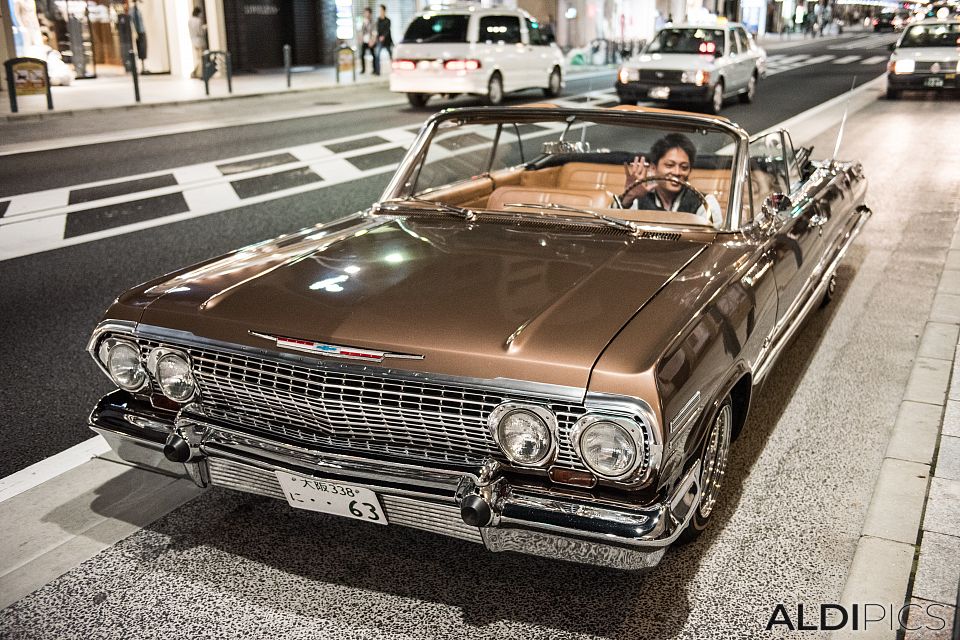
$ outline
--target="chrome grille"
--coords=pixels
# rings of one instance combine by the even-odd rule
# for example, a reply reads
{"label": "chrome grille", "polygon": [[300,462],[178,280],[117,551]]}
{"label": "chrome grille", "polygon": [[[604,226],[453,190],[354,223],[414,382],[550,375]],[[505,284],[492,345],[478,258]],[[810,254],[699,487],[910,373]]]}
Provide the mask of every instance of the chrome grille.
{"label": "chrome grille", "polygon": [[[425,501],[399,496],[379,494],[389,524],[411,527],[482,544],[482,540],[478,528],[469,526],[460,519],[459,510],[455,504]],[[277,479],[271,471],[221,458],[211,457],[207,461],[211,484],[283,500],[286,500]]]}
{"label": "chrome grille", "polygon": [[682,79],[683,71],[641,69],[639,72],[639,79],[642,82],[657,83],[680,83]]}
{"label": "chrome grille", "polygon": [[[186,347],[191,357],[205,415],[255,433],[273,435],[306,447],[321,447],[364,454],[384,455],[418,461],[427,460],[461,466],[478,466],[487,456],[506,462],[488,430],[486,420],[496,406],[507,400],[521,401],[530,399],[474,388],[320,368],[203,348]],[[556,465],[586,471],[568,442],[571,429],[585,411],[584,407],[564,402],[546,402],[557,417],[559,442]],[[160,343],[140,340],[144,354]]]}

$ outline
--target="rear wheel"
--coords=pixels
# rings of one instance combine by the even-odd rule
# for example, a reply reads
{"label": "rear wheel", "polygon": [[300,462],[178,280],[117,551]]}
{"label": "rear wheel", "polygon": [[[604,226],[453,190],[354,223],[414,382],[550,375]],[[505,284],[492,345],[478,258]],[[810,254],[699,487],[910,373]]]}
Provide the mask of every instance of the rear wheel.
{"label": "rear wheel", "polygon": [[824,308],[831,302],[835,295],[837,282],[836,274],[831,274],[820,304],[820,308]]}
{"label": "rear wheel", "polygon": [[750,103],[754,100],[756,91],[757,81],[757,74],[753,73],[748,81],[746,89],[744,93],[740,94],[739,98],[742,103]]}
{"label": "rear wheel", "polygon": [[410,105],[416,108],[422,108],[426,105],[429,98],[429,94],[419,93],[407,93],[407,97]]}
{"label": "rear wheel", "polygon": [[707,112],[713,114],[719,114],[723,106],[724,100],[723,91],[724,93],[724,86],[722,80],[715,85],[711,94],[711,98],[707,104]]}
{"label": "rear wheel", "polygon": [[549,77],[548,81],[548,85],[544,90],[544,95],[547,97],[556,97],[560,94],[562,86],[562,79],[560,70],[558,68],[554,68]]}
{"label": "rear wheel", "polygon": [[706,528],[717,504],[720,491],[724,483],[726,469],[729,457],[729,449],[732,437],[733,415],[731,400],[728,395],[717,411],[712,420],[701,457],[700,480],[701,497],[688,526],[677,539],[682,544],[694,541]]}
{"label": "rear wheel", "polygon": [[486,104],[493,106],[501,104],[504,95],[502,78],[498,72],[495,72],[491,77],[488,86],[487,94],[485,100]]}

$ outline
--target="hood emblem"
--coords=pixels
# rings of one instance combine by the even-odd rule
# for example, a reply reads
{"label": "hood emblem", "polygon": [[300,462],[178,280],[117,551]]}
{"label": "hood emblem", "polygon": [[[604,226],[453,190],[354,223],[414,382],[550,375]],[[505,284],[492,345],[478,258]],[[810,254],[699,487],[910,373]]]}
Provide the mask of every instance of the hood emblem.
{"label": "hood emblem", "polygon": [[330,344],[308,340],[279,336],[251,331],[247,331],[251,335],[274,341],[277,347],[333,357],[370,362],[381,362],[386,358],[420,360],[424,359],[424,355],[387,352],[365,348]]}
{"label": "hood emblem", "polygon": [[941,69],[941,67],[939,63],[935,62],[930,66],[930,71],[934,73],[939,73]]}

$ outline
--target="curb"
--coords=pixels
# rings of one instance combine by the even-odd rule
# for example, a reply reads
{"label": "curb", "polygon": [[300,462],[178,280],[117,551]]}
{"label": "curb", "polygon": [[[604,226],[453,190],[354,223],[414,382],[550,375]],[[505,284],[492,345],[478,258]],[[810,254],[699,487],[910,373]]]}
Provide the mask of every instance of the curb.
{"label": "curb", "polygon": [[[954,367],[960,333],[960,310],[944,310],[942,287],[947,264],[943,263],[938,286],[884,456],[840,600],[845,607],[875,603],[885,605],[890,627],[879,624],[868,630],[835,632],[830,637],[836,640],[843,638],[896,640],[905,636],[893,620],[894,616],[911,616],[898,622],[905,625],[912,621],[914,611],[905,612],[897,607],[911,606],[923,538],[923,529],[944,422],[951,384],[956,385],[958,370]],[[960,241],[960,222],[954,226],[952,247]]]}
{"label": "curb", "polygon": [[[352,87],[379,87],[388,85],[389,79],[383,79],[361,83],[339,84],[307,88],[283,88],[277,91],[263,91],[251,93],[206,96],[201,98],[155,102],[145,102],[113,106],[69,109],[15,114],[11,113],[0,116],[0,121],[10,122],[39,121],[64,117],[70,117],[82,114],[107,114],[120,111],[145,109],[161,107],[182,106],[213,102],[222,102],[243,99],[327,91]],[[616,70],[616,65],[601,67],[592,66],[579,72],[568,71],[565,77],[565,81],[604,72]]]}

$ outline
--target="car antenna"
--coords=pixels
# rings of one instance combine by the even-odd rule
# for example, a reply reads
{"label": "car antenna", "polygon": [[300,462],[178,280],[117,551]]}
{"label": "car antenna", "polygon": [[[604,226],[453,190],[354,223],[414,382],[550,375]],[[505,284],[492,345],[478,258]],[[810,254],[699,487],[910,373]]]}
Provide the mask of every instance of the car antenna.
{"label": "car antenna", "polygon": [[843,135],[846,121],[848,116],[850,101],[852,97],[852,93],[856,82],[856,75],[853,79],[850,91],[849,90],[845,108],[838,134],[833,156],[831,161],[831,165],[836,163]]}

